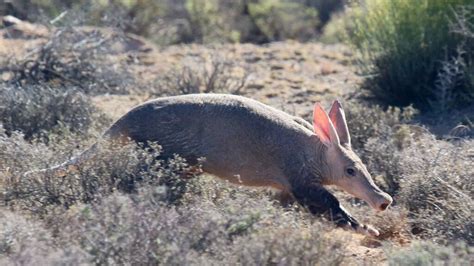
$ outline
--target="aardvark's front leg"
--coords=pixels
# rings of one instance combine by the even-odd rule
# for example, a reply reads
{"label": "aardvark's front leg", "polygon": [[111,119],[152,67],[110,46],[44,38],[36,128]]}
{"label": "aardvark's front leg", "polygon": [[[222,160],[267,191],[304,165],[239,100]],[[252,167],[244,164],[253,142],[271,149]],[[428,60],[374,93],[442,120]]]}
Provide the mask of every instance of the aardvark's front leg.
{"label": "aardvark's front leg", "polygon": [[309,209],[312,214],[322,214],[332,221],[338,226],[351,228],[360,233],[373,236],[378,236],[379,232],[370,226],[362,225],[343,208],[337,198],[320,185],[303,185],[294,187],[292,192],[296,200],[302,205]]}

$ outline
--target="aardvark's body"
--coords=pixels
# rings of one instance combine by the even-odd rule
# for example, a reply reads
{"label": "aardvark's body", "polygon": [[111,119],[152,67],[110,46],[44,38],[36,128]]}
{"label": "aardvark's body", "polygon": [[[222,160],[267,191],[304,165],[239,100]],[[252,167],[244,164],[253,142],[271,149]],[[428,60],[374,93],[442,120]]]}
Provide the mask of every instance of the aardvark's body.
{"label": "aardvark's body", "polygon": [[[374,208],[380,210],[386,209],[392,201],[389,195],[381,191],[373,182],[365,167],[350,147],[350,139],[342,107],[336,101],[328,116],[318,104],[315,106],[313,126],[304,120],[245,97],[214,94],[200,94],[161,98],[147,102],[133,109],[117,121],[104,135],[109,140],[128,138],[138,142],[155,141],[163,147],[163,157],[178,154],[194,164],[198,158],[205,158],[202,167],[204,171],[235,183],[254,186],[271,186],[291,195],[300,203],[314,213],[324,213],[339,225],[349,225],[360,232],[378,235],[377,230],[361,225],[342,208],[336,198],[321,185],[334,184],[365,200]],[[65,164],[73,164],[81,161],[79,157]]]}

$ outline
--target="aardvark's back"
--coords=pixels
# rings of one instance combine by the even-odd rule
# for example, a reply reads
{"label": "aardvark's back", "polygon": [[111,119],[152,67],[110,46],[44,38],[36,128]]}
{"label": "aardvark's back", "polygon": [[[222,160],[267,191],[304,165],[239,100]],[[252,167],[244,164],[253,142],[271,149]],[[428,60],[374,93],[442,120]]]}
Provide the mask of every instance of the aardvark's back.
{"label": "aardvark's back", "polygon": [[164,157],[179,154],[191,162],[195,162],[199,158],[204,157],[203,170],[229,180],[233,182],[241,182],[247,185],[271,185],[282,189],[288,185],[284,173],[284,165],[289,161],[295,161],[295,150],[301,140],[312,134],[310,125],[300,119],[250,99],[238,96],[214,94],[198,94],[162,98],[150,101],[133,109],[118,121],[106,132],[106,136],[111,138],[128,137],[137,142],[155,141],[162,146]]}

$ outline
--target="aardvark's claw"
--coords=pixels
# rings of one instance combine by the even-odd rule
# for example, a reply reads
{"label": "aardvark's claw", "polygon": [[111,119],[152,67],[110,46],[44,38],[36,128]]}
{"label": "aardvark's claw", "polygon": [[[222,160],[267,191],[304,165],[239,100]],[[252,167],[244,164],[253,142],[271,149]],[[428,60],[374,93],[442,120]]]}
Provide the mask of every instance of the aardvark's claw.
{"label": "aardvark's claw", "polygon": [[365,225],[360,225],[356,228],[356,232],[369,236],[375,237],[380,235],[378,230],[373,227],[369,225],[367,225],[363,224]]}

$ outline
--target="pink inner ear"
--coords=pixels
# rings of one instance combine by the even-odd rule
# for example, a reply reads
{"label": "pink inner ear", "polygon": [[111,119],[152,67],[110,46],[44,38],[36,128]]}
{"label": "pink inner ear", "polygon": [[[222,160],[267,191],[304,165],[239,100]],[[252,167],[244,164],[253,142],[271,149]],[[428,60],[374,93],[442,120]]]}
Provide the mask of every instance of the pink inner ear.
{"label": "pink inner ear", "polygon": [[345,116],[344,111],[339,101],[335,100],[333,104],[329,113],[329,117],[333,124],[335,128],[341,142],[342,143],[351,145],[350,144],[350,137]]}
{"label": "pink inner ear", "polygon": [[315,104],[314,110],[313,113],[313,125],[315,133],[318,135],[321,141],[326,143],[330,143],[330,133],[329,135],[330,129],[329,120],[328,116],[319,104]]}

